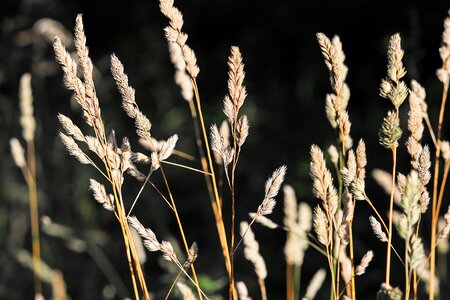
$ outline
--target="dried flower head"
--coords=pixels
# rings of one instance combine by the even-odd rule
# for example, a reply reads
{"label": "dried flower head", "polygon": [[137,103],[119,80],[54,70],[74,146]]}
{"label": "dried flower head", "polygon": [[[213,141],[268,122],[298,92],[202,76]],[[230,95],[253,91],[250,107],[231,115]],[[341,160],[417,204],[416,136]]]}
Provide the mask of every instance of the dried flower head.
{"label": "dried flower head", "polygon": [[189,287],[185,284],[181,282],[177,282],[177,286],[183,298],[183,300],[196,300],[196,296],[195,295]]}
{"label": "dried flower head", "polygon": [[245,141],[249,133],[249,127],[250,127],[247,116],[245,115],[244,115],[239,118],[236,130],[237,135],[236,138],[237,143],[239,147],[240,148],[241,148]]}
{"label": "dried flower head", "polygon": [[287,167],[283,165],[275,170],[269,179],[265,182],[265,194],[264,198],[262,202],[258,208],[257,213],[260,215],[266,215],[271,214],[276,204],[275,198],[277,195],[282,183],[283,183],[287,168]]}
{"label": "dried flower head", "polygon": [[447,238],[450,232],[450,205],[445,215],[444,216],[444,224],[439,232],[438,236],[438,240],[445,239]]}
{"label": "dried flower head", "polygon": [[331,231],[329,227],[330,225],[328,221],[326,213],[318,206],[314,209],[314,216],[313,221],[314,229],[317,235],[319,242],[326,246],[328,246],[331,242]]}
{"label": "dried flower head", "polygon": [[380,222],[379,222],[372,216],[370,216],[369,219],[370,224],[374,233],[378,239],[382,242],[388,242],[388,239],[385,233],[382,229]]}
{"label": "dried flower head", "polygon": [[370,250],[365,254],[361,260],[360,264],[355,268],[355,274],[358,276],[364,274],[366,269],[373,258],[373,251]]}
{"label": "dried flower head", "polygon": [[227,166],[232,162],[233,158],[234,151],[230,148],[229,143],[227,138],[227,140],[220,134],[216,124],[212,124],[210,128],[211,149],[212,149],[214,153],[215,153],[222,158],[222,161],[225,167],[225,171],[227,171]]}
{"label": "dried flower head", "polygon": [[397,110],[407,97],[408,93],[408,89],[405,83],[401,80],[407,72],[403,66],[402,60],[404,52],[401,48],[401,39],[399,34],[394,34],[390,39],[389,43],[388,52],[388,58],[387,75],[386,79],[382,80],[380,91],[380,96],[390,100]]}
{"label": "dried flower head", "polygon": [[391,149],[398,146],[398,141],[401,137],[402,133],[400,126],[400,121],[397,114],[393,111],[389,111],[387,115],[383,120],[382,126],[379,132],[379,142],[384,148]]}
{"label": "dried flower head", "polygon": [[288,264],[293,265],[302,266],[305,252],[309,246],[307,239],[307,235],[311,228],[312,222],[312,214],[311,209],[308,204],[304,203],[297,204],[297,200],[293,188],[288,185],[283,186],[284,196],[284,224],[288,232],[286,243],[284,249],[285,259]]}
{"label": "dried flower head", "polygon": [[128,80],[128,76],[124,72],[124,68],[122,64],[114,53],[111,57],[111,72],[115,81],[119,91],[122,97],[122,107],[129,117],[135,120],[136,134],[142,139],[147,141],[151,141],[151,135],[150,131],[152,126],[150,120],[140,111],[138,106],[135,100],[135,92],[133,88],[129,85]]}
{"label": "dried flower head", "polygon": [[106,192],[104,185],[100,184],[100,183],[93,179],[90,179],[90,189],[93,193],[93,195],[96,201],[103,205],[104,208],[110,211],[114,211],[115,209],[114,198],[112,195],[108,195]]}
{"label": "dried flower head", "polygon": [[398,287],[394,288],[390,286],[390,285],[386,283],[382,283],[380,289],[377,293],[376,299],[379,300],[401,300],[402,298],[402,292]]}
{"label": "dried flower head", "polygon": [[33,99],[31,83],[31,74],[27,73],[23,74],[20,80],[19,96],[20,102],[20,108],[21,114],[20,121],[22,128],[22,135],[25,141],[28,142],[32,141],[34,138],[36,126],[36,122],[32,112],[34,111],[33,104]]}
{"label": "dried flower head", "polygon": [[236,283],[236,287],[238,292],[239,298],[241,300],[251,300],[251,299],[248,294],[248,290],[247,287],[244,282],[240,281],[239,281],[237,282]]}
{"label": "dried flower head", "polygon": [[441,57],[443,63],[441,68],[437,70],[437,76],[442,83],[447,84],[448,84],[450,77],[450,10],[449,12],[449,16],[445,19],[444,24],[444,30],[442,36],[442,45],[439,49],[439,53]]}
{"label": "dried flower head", "polygon": [[318,146],[312,145],[310,150],[311,156],[310,171],[310,175],[313,180],[313,192],[314,196],[322,200],[323,206],[327,211],[329,215],[334,215],[337,209],[338,203],[338,199],[337,192],[335,188],[332,183],[332,177],[330,171],[327,169],[325,160],[322,152]]}
{"label": "dried flower head", "polygon": [[446,162],[447,161],[450,159],[450,145],[448,141],[441,141],[441,150],[442,156]]}
{"label": "dried flower head", "polygon": [[17,138],[12,138],[11,140],[10,138],[10,143],[11,153],[15,163],[17,167],[21,168],[25,168],[27,164],[26,161],[25,156],[25,152],[21,144]]}
{"label": "dried flower head", "polygon": [[59,134],[62,141],[70,155],[74,156],[81,164],[91,164],[91,160],[88,157],[80,148],[73,138],[64,134],[60,132]]}
{"label": "dried flower head", "polygon": [[331,145],[328,149],[328,153],[330,157],[331,162],[335,165],[339,164],[338,163],[339,158],[339,154],[335,146],[333,145]]}
{"label": "dried flower head", "polygon": [[261,225],[270,229],[274,229],[279,228],[279,225],[274,222],[270,219],[264,216],[258,214],[254,212],[250,212],[249,215],[250,218],[255,220],[255,222],[261,224]]}
{"label": "dried flower head", "polygon": [[175,76],[174,76],[176,84],[180,87],[182,96],[184,100],[188,101],[192,101],[194,96],[193,87],[189,76],[186,72],[186,64],[183,58],[183,55],[180,46],[176,43],[176,39],[177,35],[173,40],[169,41],[168,46],[171,60],[175,67]]}
{"label": "dried flower head", "polygon": [[255,238],[255,236],[248,223],[246,222],[240,222],[240,233],[243,239],[244,247],[244,254],[247,260],[253,263],[255,270],[256,276],[257,274],[258,279],[263,280],[267,277],[267,272],[266,265],[263,258],[259,252],[259,245]]}
{"label": "dried flower head", "polygon": [[307,300],[314,299],[317,293],[320,289],[326,277],[326,271],[323,269],[319,269],[314,275],[309,284],[308,285],[305,295],[302,300]]}

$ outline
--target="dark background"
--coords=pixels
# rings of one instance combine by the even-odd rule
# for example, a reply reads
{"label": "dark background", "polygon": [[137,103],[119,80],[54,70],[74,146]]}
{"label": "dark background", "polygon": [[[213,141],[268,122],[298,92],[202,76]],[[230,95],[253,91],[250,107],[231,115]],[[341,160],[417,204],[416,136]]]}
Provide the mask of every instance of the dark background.
{"label": "dark background", "polygon": [[[77,237],[88,243],[86,249],[77,248],[62,238],[42,233],[42,257],[47,264],[63,273],[69,294],[74,299],[95,299],[116,297],[110,291],[113,284],[121,298],[126,295],[131,286],[119,227],[114,217],[95,202],[88,191],[88,178],[101,178],[94,170],[80,165],[67,154],[58,137],[57,112],[65,113],[85,130],[79,109],[70,101],[71,96],[63,86],[61,69],[55,64],[50,41],[33,30],[33,24],[44,17],[59,21],[71,34],[77,13],[83,13],[87,41],[94,64],[96,86],[107,128],[115,130],[118,137],[128,136],[135,150],[143,150],[137,141],[132,122],[120,108],[120,98],[109,71],[109,55],[114,52],[121,60],[136,92],[137,102],[153,123],[153,136],[162,139],[176,133],[180,136],[179,149],[197,155],[193,129],[188,106],[181,98],[173,79],[174,70],[169,58],[163,29],[168,23],[159,11],[158,1],[68,1],[44,0],[4,1],[0,3],[0,152],[0,299],[30,299],[32,295],[32,272],[16,260],[17,249],[30,249],[27,190],[20,172],[14,165],[9,152],[9,138],[21,136],[17,91],[20,75],[31,71],[37,123],[36,138],[40,213],[70,228],[73,232],[62,234],[67,238]],[[312,196],[309,175],[309,147],[314,143],[325,149],[337,139],[326,119],[323,99],[330,90],[328,76],[315,36],[316,32],[340,35],[349,69],[347,81],[352,93],[349,108],[354,141],[364,138],[368,147],[368,174],[373,168],[391,169],[390,153],[378,144],[377,131],[390,104],[377,95],[380,81],[386,74],[386,47],[390,34],[401,32],[408,81],[415,78],[426,87],[431,121],[436,124],[442,88],[434,73],[441,64],[438,52],[444,20],[450,7],[448,1],[211,1],[185,1],[174,3],[184,14],[184,31],[189,34],[188,44],[195,50],[201,71],[198,78],[206,124],[223,121],[222,102],[227,90],[227,59],[231,45],[239,46],[244,58],[248,96],[243,110],[249,117],[251,130],[237,169],[237,220],[247,219],[247,212],[255,210],[264,194],[264,182],[274,169],[282,164],[288,164],[287,183],[294,187],[300,200],[315,206],[318,202]],[[169,176],[189,241],[198,241],[200,250],[197,268],[210,294],[225,294],[226,275],[203,176],[169,167]],[[375,249],[375,258],[365,275],[356,279],[359,299],[372,299],[384,277],[385,249],[370,232],[367,220],[372,211],[362,202],[355,216],[355,255],[358,261],[368,249]],[[267,286],[270,299],[282,299],[285,293],[284,232],[267,230],[256,225],[254,229],[269,271]],[[146,189],[135,211],[141,221],[163,239],[180,240],[176,223],[168,208],[153,190]],[[172,270],[153,253],[149,253],[145,267],[151,291],[161,299],[174,277]],[[260,298],[252,265],[244,259],[242,251],[237,251],[236,278],[246,282],[254,299]],[[318,267],[326,267],[325,259],[310,249],[306,254],[302,278],[302,292]],[[388,199],[369,176],[366,183],[368,192],[381,211],[386,211]],[[405,133],[399,156],[399,170],[404,173],[409,171],[408,156],[404,147]],[[133,199],[140,186],[130,178],[125,183],[125,197]],[[403,269],[394,259],[393,272],[394,284],[402,287]],[[282,196],[272,218],[282,223]],[[443,299],[448,295],[448,281],[441,283]],[[402,110],[402,122],[406,132],[407,104]],[[114,276],[103,261],[108,259],[118,275]],[[328,286],[316,298],[328,299]],[[429,230],[429,220],[425,218],[425,238]],[[45,285],[45,296],[51,295],[49,284]],[[225,211],[229,208],[225,191]],[[400,250],[403,241],[395,240]],[[429,135],[425,134],[425,142],[430,143]],[[155,182],[161,186],[160,177]]]}

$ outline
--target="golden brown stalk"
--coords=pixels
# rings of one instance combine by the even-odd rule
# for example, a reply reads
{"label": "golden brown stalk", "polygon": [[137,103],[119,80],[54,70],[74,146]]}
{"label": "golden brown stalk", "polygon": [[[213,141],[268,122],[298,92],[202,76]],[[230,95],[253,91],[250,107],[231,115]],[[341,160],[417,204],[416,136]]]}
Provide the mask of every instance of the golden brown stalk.
{"label": "golden brown stalk", "polygon": [[286,263],[286,299],[289,300],[294,300],[294,290],[293,277],[293,273],[294,265],[292,264]]}
{"label": "golden brown stalk", "polygon": [[29,191],[30,212],[31,220],[32,242],[33,264],[33,268],[35,275],[35,294],[42,294],[42,285],[39,277],[41,256],[40,249],[39,219],[38,204],[37,192],[35,159],[34,142],[32,141],[27,142],[28,164],[29,169],[27,182]]}
{"label": "golden brown stalk", "polygon": [[390,280],[390,276],[391,254],[392,234],[392,230],[393,218],[392,220],[393,212],[394,196],[395,182],[396,166],[397,160],[396,158],[397,148],[396,146],[392,148],[393,167],[392,168],[392,185],[390,197],[389,216],[388,238],[387,254],[386,263],[386,275],[385,284],[389,284]]}
{"label": "golden brown stalk", "polygon": [[230,276],[231,270],[230,256],[226,234],[224,225],[222,215],[221,199],[219,195],[215,173],[213,165],[211,152],[210,148],[202,111],[200,98],[195,78],[191,78],[192,83],[194,88],[194,92],[197,111],[200,123],[201,132],[206,151],[206,155],[208,166],[209,172],[211,173],[212,185],[215,202],[212,202],[212,205],[216,220],[216,225],[218,228],[219,234],[219,238],[221,243],[222,249],[225,259],[225,265]]}
{"label": "golden brown stalk", "polygon": [[[449,87],[450,69],[450,17],[447,17],[444,23],[444,30],[442,36],[442,45],[439,50],[443,65],[437,72],[438,79],[443,83],[443,90],[438,123],[435,158],[435,164],[433,184],[432,209],[431,239],[430,244],[432,247],[436,242],[436,228],[438,220],[439,212],[437,208],[438,187],[439,173],[439,160],[441,153],[441,132],[443,121],[446,101]],[[434,281],[436,257],[435,250],[433,246],[431,249],[430,266],[430,277],[429,288],[430,290],[429,299],[434,300]]]}
{"label": "golden brown stalk", "polygon": [[[439,166],[441,151],[441,132],[446,101],[448,92],[449,84],[448,79],[444,84],[440,111],[438,123],[437,138],[436,143],[435,160],[435,164],[433,182],[432,209],[432,215],[431,234],[430,245],[434,245],[436,242],[436,228],[440,211],[440,208],[438,200],[438,194]],[[434,279],[436,259],[435,247],[434,246],[431,250],[430,265],[430,280],[429,285],[430,291],[434,291]],[[430,292],[429,299],[434,300],[434,293]],[[442,183],[445,185],[445,182]]]}
{"label": "golden brown stalk", "polygon": [[[353,234],[353,230],[352,226],[353,222],[353,217],[350,221],[348,226],[349,230],[349,248],[350,252],[351,270],[351,298],[354,300],[356,299],[356,293],[355,276],[354,255],[354,249]],[[355,209],[357,201],[355,201],[354,203],[353,212]],[[335,275],[339,277],[339,274]]]}
{"label": "golden brown stalk", "polygon": [[[212,184],[212,188],[214,196],[214,200],[211,202],[219,235],[219,238],[223,254],[227,271],[230,278],[231,278],[231,267],[230,256],[226,234],[222,216],[221,198],[220,198],[213,165],[212,160],[211,152],[209,147],[208,138],[201,108],[201,104],[199,94],[196,78],[199,72],[194,51],[186,44],[187,39],[187,35],[181,31],[183,23],[183,18],[181,13],[177,8],[173,6],[173,1],[169,0],[160,0],[160,11],[169,19],[169,26],[165,28],[165,34],[168,41],[179,45],[185,64],[186,73],[190,76],[194,94],[195,102],[201,128],[201,132],[204,146],[205,146],[208,166],[206,170],[203,162],[202,165],[205,172],[211,173]],[[237,293],[234,288],[233,294],[237,299]],[[199,292],[199,296],[201,299],[201,295]]]}
{"label": "golden brown stalk", "polygon": [[42,295],[42,284],[38,275],[40,272],[40,264],[41,260],[40,245],[39,223],[38,200],[37,193],[36,170],[36,162],[34,138],[35,135],[36,123],[33,113],[33,100],[31,82],[31,75],[27,73],[22,76],[20,80],[19,98],[20,102],[20,108],[21,112],[20,121],[22,128],[22,135],[27,145],[27,162],[28,172],[26,172],[29,195],[30,214],[31,222],[32,249],[35,295]]}

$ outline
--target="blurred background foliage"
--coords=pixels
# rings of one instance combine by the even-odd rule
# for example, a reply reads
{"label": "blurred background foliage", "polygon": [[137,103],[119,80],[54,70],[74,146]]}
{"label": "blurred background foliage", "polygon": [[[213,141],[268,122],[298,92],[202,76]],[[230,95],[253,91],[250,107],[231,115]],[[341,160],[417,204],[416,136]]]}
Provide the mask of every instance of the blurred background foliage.
{"label": "blurred background foliage", "polygon": [[[129,136],[134,150],[143,151],[134,132],[134,124],[121,109],[119,95],[109,71],[109,55],[114,52],[121,60],[136,92],[136,101],[152,122],[154,137],[162,139],[176,133],[180,136],[179,149],[197,156],[193,128],[188,106],[182,99],[173,80],[174,69],[170,61],[163,32],[166,21],[159,12],[158,1],[115,1],[1,0],[0,5],[0,270],[0,299],[28,299],[32,297],[33,276],[25,261],[30,247],[29,218],[26,184],[10,156],[8,139],[21,136],[17,95],[20,75],[31,72],[37,126],[36,141],[39,207],[41,216],[46,216],[41,236],[42,258],[52,268],[62,272],[71,299],[111,299],[129,296],[130,284],[120,229],[113,216],[96,203],[88,191],[88,178],[101,178],[93,169],[79,164],[67,154],[58,137],[57,111],[66,114],[85,130],[80,112],[62,83],[62,72],[55,62],[51,44],[55,34],[62,35],[64,43],[72,50],[71,35],[77,13],[83,13],[88,44],[95,67],[95,82],[107,128],[115,130],[118,137]],[[237,220],[247,219],[247,212],[254,211],[263,197],[264,182],[274,169],[282,164],[288,164],[287,182],[294,187],[300,200],[314,206],[309,175],[309,147],[314,143],[325,149],[337,139],[324,114],[324,95],[330,91],[327,73],[314,34],[321,31],[330,36],[338,34],[342,40],[349,72],[347,81],[352,93],[349,108],[354,141],[363,138],[368,146],[368,171],[376,167],[388,170],[391,166],[390,153],[378,145],[377,131],[390,103],[377,95],[380,81],[385,75],[387,40],[392,33],[401,32],[408,80],[417,79],[427,89],[430,119],[436,123],[441,89],[434,72],[441,64],[438,52],[444,19],[449,8],[448,1],[294,1],[185,0],[175,2],[185,16],[185,29],[201,70],[198,80],[207,125],[223,121],[222,102],[227,90],[227,59],[231,45],[239,46],[244,58],[248,96],[243,111],[250,117],[251,133],[243,150],[237,172]],[[168,173],[189,241],[197,241],[200,250],[197,268],[207,293],[225,293],[226,274],[203,176],[185,170],[168,167]],[[360,258],[369,249],[375,249],[374,262],[364,277],[357,280],[358,296],[372,299],[384,275],[384,248],[370,232],[367,221],[370,211],[366,205],[359,205],[355,218],[356,257]],[[267,283],[270,300],[284,298],[284,232],[267,230],[256,225],[254,229],[269,270]],[[143,223],[155,230],[159,237],[173,241],[179,240],[177,225],[166,205],[152,189],[147,188],[134,211]],[[174,276],[174,270],[154,254],[147,254],[146,271],[150,287],[159,299],[164,295]],[[237,279],[247,282],[252,297],[258,298],[257,284],[251,264],[238,251],[236,267]],[[303,269],[303,288],[317,269],[326,265],[325,259],[309,249]],[[368,178],[367,189],[382,212],[386,210],[388,197]],[[124,189],[130,204],[140,186],[129,177]],[[405,172],[410,168],[405,150],[399,157],[401,171]],[[281,197],[273,217],[275,221],[282,222],[282,202]],[[224,210],[228,214],[228,193],[224,190]],[[396,285],[401,285],[402,272],[393,278]],[[50,285],[45,284],[44,296],[51,296]],[[326,287],[317,298],[326,299],[328,291]],[[407,115],[403,110],[402,121],[405,127]],[[431,143],[427,134],[424,141]],[[201,166],[197,160],[192,166]]]}

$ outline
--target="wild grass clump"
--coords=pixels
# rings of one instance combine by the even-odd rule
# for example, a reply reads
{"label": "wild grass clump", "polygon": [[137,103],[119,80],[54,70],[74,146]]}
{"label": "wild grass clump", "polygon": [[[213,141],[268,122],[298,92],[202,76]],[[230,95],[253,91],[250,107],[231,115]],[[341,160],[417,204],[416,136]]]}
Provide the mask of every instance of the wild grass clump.
{"label": "wild grass clump", "polygon": [[[238,220],[236,211],[243,200],[235,186],[240,182],[237,171],[245,143],[251,132],[250,119],[241,109],[247,101],[243,55],[238,47],[232,45],[228,61],[228,90],[223,100],[224,121],[205,125],[197,79],[200,71],[195,52],[188,44],[188,37],[183,28],[183,15],[171,0],[160,0],[160,10],[169,23],[164,32],[175,69],[175,80],[192,116],[198,153],[194,155],[184,152],[177,143],[182,137],[175,133],[163,141],[155,137],[151,128],[156,126],[141,108],[124,66],[116,54],[110,56],[110,70],[122,100],[121,107],[134,124],[136,135],[145,150],[139,153],[126,137],[117,137],[114,128],[107,128],[93,78],[94,67],[90,57],[81,14],[76,17],[74,40],[76,58],[69,53],[58,36],[53,43],[56,60],[62,67],[64,84],[80,107],[88,129],[84,131],[72,120],[63,114],[57,114],[62,128],[60,138],[70,154],[82,164],[95,168],[99,176],[89,179],[89,186],[95,200],[107,210],[120,228],[134,299],[152,299],[157,275],[144,273],[139,253],[143,245],[148,251],[160,253],[163,259],[176,267],[177,272],[167,289],[164,298],[169,299],[175,286],[184,299],[214,299],[204,290],[195,263],[202,258],[201,245],[190,239],[177,205],[179,201],[172,191],[175,184],[166,171],[166,165],[182,168],[204,177],[221,248],[219,263],[223,263],[228,285],[226,296],[230,299],[268,298],[267,283],[272,268],[281,268],[268,262],[260,250],[270,246],[277,246],[285,255],[286,293],[277,298],[312,300],[321,288],[328,290],[330,299],[358,299],[357,278],[371,272],[371,262],[376,256],[385,258],[384,278],[379,278],[376,299],[422,299],[427,296],[432,300],[440,297],[439,275],[436,271],[438,246],[448,238],[450,230],[450,209],[442,216],[441,209],[445,202],[444,194],[450,166],[450,147],[442,133],[450,76],[450,16],[445,20],[440,53],[443,65],[436,71],[443,88],[438,121],[433,121],[428,115],[425,89],[416,81],[405,82],[407,71],[403,64],[405,54],[399,33],[391,36],[387,49],[387,69],[385,78],[381,79],[379,95],[390,102],[391,107],[380,122],[378,141],[381,146],[377,151],[388,151],[393,160],[385,163],[391,171],[373,170],[372,175],[388,195],[384,200],[390,209],[381,213],[366,188],[368,160],[365,141],[351,136],[350,95],[343,45],[338,35],[330,39],[323,33],[317,33],[317,41],[329,73],[330,91],[325,97],[325,114],[336,136],[336,144],[319,146],[320,140],[310,147],[310,171],[312,194],[320,201],[312,208],[305,202],[298,203],[295,190],[289,185],[284,185],[287,167],[282,165],[269,176],[247,220]],[[21,89],[21,120],[27,155],[17,139],[11,139],[11,149],[17,166],[21,168],[29,189],[34,273],[39,274],[41,266],[34,151],[34,127],[30,79],[25,75]],[[147,185],[155,190],[176,221],[181,251],[139,221],[144,212],[134,209]],[[365,217],[377,239],[386,246],[386,254],[367,249],[356,252],[355,214],[364,214],[360,207],[367,204],[373,212]],[[248,290],[235,265],[237,255],[243,255],[253,266],[259,294]],[[258,225],[287,234],[284,246],[262,244],[251,227]],[[323,256],[328,271],[313,263],[315,276],[305,279],[302,272],[310,248]],[[280,189],[284,193],[282,225],[269,217],[277,207]],[[398,260],[403,267],[401,285],[392,281],[392,260]],[[404,175],[398,171],[398,156],[409,156],[410,168]],[[124,190],[129,181],[140,189],[135,198],[127,198]],[[41,282],[36,274],[35,295],[42,295]],[[197,169],[188,163],[197,155],[201,168]],[[428,133],[433,144],[426,145],[422,139]],[[406,125],[401,113],[404,109],[408,111]],[[177,155],[184,163],[176,163],[170,159]],[[162,187],[155,183],[155,177],[161,179]],[[329,287],[321,287],[328,276]],[[393,236],[398,236],[403,243],[397,243]]]}

